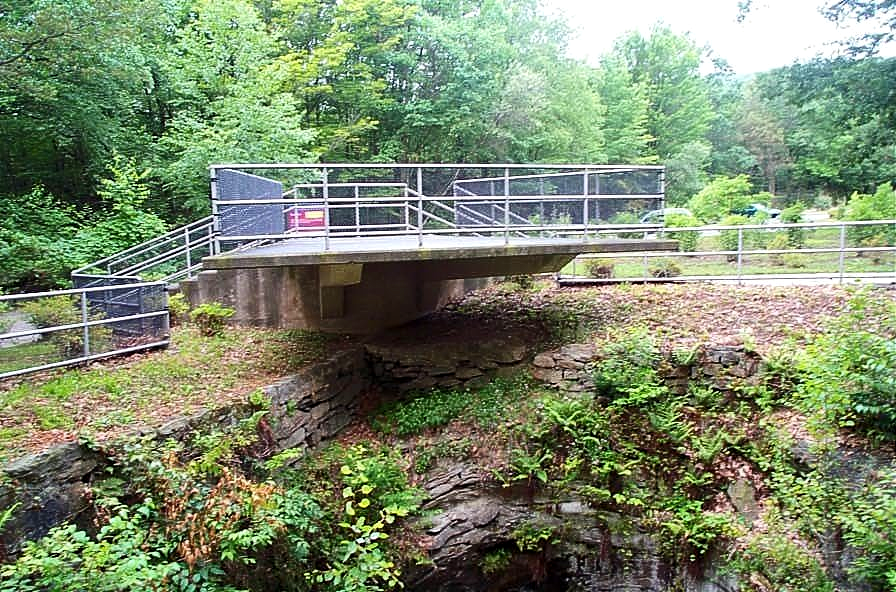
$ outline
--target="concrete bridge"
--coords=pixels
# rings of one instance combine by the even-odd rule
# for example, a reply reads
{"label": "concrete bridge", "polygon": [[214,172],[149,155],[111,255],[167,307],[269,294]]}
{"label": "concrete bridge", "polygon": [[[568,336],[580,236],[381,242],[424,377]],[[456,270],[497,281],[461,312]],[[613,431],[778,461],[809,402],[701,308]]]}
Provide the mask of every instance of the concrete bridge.
{"label": "concrete bridge", "polygon": [[197,275],[181,282],[181,289],[193,304],[215,301],[235,308],[235,323],[356,333],[368,333],[414,320],[494,277],[559,271],[579,254],[674,250],[677,242],[647,238],[656,227],[637,222],[643,213],[664,206],[663,167],[574,165],[337,165],[216,165],[211,168],[213,244]]}

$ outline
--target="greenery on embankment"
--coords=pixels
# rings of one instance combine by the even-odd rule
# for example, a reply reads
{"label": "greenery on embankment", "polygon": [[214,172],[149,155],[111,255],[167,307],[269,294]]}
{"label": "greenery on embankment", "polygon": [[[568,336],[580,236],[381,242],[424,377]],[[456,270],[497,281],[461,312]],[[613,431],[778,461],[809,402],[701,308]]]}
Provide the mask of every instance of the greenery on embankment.
{"label": "greenery on embankment", "polygon": [[[83,437],[103,439],[121,434],[134,427],[152,425],[205,408],[245,401],[247,394],[308,363],[321,359],[331,346],[339,346],[339,338],[302,331],[281,331],[232,327],[212,336],[202,336],[200,326],[190,324],[173,328],[169,349],[94,364],[87,368],[65,370],[7,381],[0,385],[0,460],[10,460],[13,456],[36,451],[58,442]],[[8,349],[43,347],[44,341]]]}
{"label": "greenery on embankment", "polygon": [[[574,339],[596,341],[601,355],[587,370],[595,385],[590,391],[563,395],[523,377],[497,381],[475,392],[445,390],[421,393],[380,407],[339,442],[308,454],[291,449],[272,456],[264,437],[265,401],[257,401],[257,413],[228,431],[198,434],[182,445],[135,441],[116,449],[112,476],[93,485],[101,531],[95,536],[65,525],[26,549],[17,563],[2,567],[2,590],[158,589],[173,590],[382,590],[395,588],[403,566],[423,557],[418,530],[406,518],[418,511],[421,495],[412,485],[445,462],[473,463],[493,486],[507,485],[550,496],[576,496],[597,510],[624,515],[628,521],[656,534],[667,561],[697,574],[709,562],[739,576],[745,590],[820,591],[862,587],[891,591],[896,579],[896,549],[891,540],[896,512],[896,405],[896,304],[886,291],[857,293],[821,331],[744,334],[749,346],[762,350],[765,363],[758,380],[732,383],[730,391],[695,382],[685,394],[674,394],[662,379],[664,364],[693,362],[694,329],[713,317],[694,306],[693,319],[661,332],[661,325],[608,332],[599,324]],[[575,292],[549,316],[565,328],[571,319],[649,316],[648,303],[658,292],[647,288],[624,292],[629,305],[595,310],[600,291]],[[505,312],[527,314],[511,303],[547,297],[539,292],[504,286],[504,298],[470,299],[459,307],[468,310],[500,302]],[[564,533],[531,529],[507,534],[521,554],[542,552]],[[754,516],[734,505],[728,492],[739,481],[751,484]],[[510,562],[495,555],[474,568],[497,573]],[[836,542],[848,543],[852,560],[841,574]],[[736,292],[743,312],[750,310],[750,291]],[[677,319],[672,296],[669,323]]]}

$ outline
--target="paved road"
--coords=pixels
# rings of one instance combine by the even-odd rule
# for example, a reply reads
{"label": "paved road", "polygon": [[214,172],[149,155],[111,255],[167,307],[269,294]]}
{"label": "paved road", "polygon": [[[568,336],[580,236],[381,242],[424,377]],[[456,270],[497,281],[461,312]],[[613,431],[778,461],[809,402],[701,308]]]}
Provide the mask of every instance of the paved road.
{"label": "paved road", "polygon": [[[14,312],[0,313],[0,333],[9,333],[30,330],[36,327],[29,322],[27,315],[21,312],[13,311]],[[32,343],[39,339],[39,335],[29,335],[24,337],[5,339],[0,339],[0,348],[11,347],[25,343]]]}

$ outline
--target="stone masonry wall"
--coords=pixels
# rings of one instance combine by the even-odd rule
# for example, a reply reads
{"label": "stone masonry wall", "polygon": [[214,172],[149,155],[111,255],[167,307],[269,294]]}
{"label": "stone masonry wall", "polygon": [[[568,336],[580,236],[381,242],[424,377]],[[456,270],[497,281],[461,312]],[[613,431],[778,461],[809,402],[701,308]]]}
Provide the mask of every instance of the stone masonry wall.
{"label": "stone masonry wall", "polygon": [[[23,542],[43,536],[54,526],[70,519],[85,528],[90,524],[89,484],[110,462],[103,452],[78,442],[70,442],[21,458],[0,468],[0,513],[14,504],[20,504],[0,534],[0,560],[16,552]],[[326,361],[312,365],[263,389],[272,404],[266,419],[278,451],[293,447],[308,448],[334,436],[354,419],[361,393],[371,385],[365,351],[361,347],[336,354]],[[254,411],[247,403],[210,410],[205,410],[193,415],[177,418],[156,429],[138,432],[160,440],[171,438],[183,440],[200,429],[220,429],[235,425]]]}
{"label": "stone masonry wall", "polygon": [[[672,353],[666,353],[660,365],[659,372],[671,390],[679,395],[685,393],[692,381],[711,384],[722,391],[730,390],[733,384],[750,381],[759,369],[760,356],[741,345],[730,345],[708,344],[698,349],[687,363],[680,363]],[[536,355],[532,364],[533,377],[566,392],[578,392],[591,389],[594,385],[591,377],[593,365],[598,359],[597,347],[592,344],[573,344]]]}
{"label": "stone masonry wall", "polygon": [[445,388],[468,388],[473,389],[483,386],[493,377],[513,375],[532,355],[531,345],[520,337],[494,338],[488,342],[466,343],[456,346],[446,344],[370,343],[366,345],[374,379],[381,386],[401,392],[412,390],[426,390],[434,387]]}

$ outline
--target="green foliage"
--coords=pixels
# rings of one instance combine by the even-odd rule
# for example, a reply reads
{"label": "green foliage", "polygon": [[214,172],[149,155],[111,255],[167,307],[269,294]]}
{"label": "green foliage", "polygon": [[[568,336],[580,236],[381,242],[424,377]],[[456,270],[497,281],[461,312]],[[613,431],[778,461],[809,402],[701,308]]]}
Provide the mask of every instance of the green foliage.
{"label": "green foliage", "polygon": [[500,574],[510,566],[513,556],[510,550],[503,548],[498,548],[483,555],[479,565],[484,575],[488,576],[492,576]]}
{"label": "green foliage", "polygon": [[835,426],[856,427],[878,438],[896,440],[896,303],[871,298],[861,291],[852,298],[847,312],[832,322],[829,329],[811,342],[797,364],[802,378],[797,390],[798,401],[806,411]]}
{"label": "green foliage", "polygon": [[[798,202],[782,210],[779,218],[782,223],[797,223],[802,222],[802,214],[806,207],[802,203]],[[802,249],[805,245],[805,228],[787,228],[788,246],[795,249]]]}
{"label": "green foliage", "polygon": [[190,310],[190,306],[186,298],[182,293],[172,295],[168,299],[168,306],[172,325],[178,325],[184,322],[188,317]]}
{"label": "green foliage", "polygon": [[400,402],[381,411],[383,418],[374,425],[382,431],[395,433],[400,436],[404,436],[420,433],[428,429],[443,426],[459,416],[467,407],[469,403],[468,397],[470,393],[451,390],[433,390],[429,393],[419,396],[407,402]]}
{"label": "green foliage", "polygon": [[[680,251],[689,252],[695,252],[700,235],[699,231],[681,231],[669,235],[670,238],[678,241]],[[666,215],[665,222],[666,227],[696,227],[701,225],[699,221],[696,217],[682,214],[673,214]]]}
{"label": "green foliage", "polygon": [[[72,296],[56,296],[26,301],[20,308],[28,316],[31,323],[38,328],[46,328],[82,323],[82,314],[80,300]],[[42,335],[42,339],[46,340],[55,346],[60,356],[68,358],[83,354],[84,340],[82,329],[67,329]],[[111,336],[111,328],[103,325],[89,327],[90,350],[95,353],[101,351],[108,343]],[[88,320],[98,320],[103,317],[100,313],[88,311]]]}
{"label": "green foliage", "polygon": [[511,533],[510,537],[516,544],[520,552],[541,552],[553,541],[555,534],[554,530],[551,526],[538,524],[530,522],[524,522]]}
{"label": "green foliage", "polygon": [[896,471],[886,468],[874,479],[867,482],[864,491],[856,498],[850,512],[845,512],[843,516],[844,528],[844,538],[847,543],[860,550],[860,554],[849,568],[850,574],[863,584],[868,585],[873,589],[885,590],[892,587],[896,581],[896,541],[892,536],[896,529]]}
{"label": "green foliage", "polygon": [[150,171],[139,171],[134,160],[115,155],[107,168],[109,176],[100,179],[97,194],[103,202],[104,209],[96,221],[92,224],[81,229],[73,240],[73,247],[81,253],[81,260],[86,263],[123,250],[131,246],[163,234],[167,229],[167,224],[157,215],[145,209],[151,195],[150,189],[146,182]]}
{"label": "green foliage", "polygon": [[213,302],[211,303],[205,303],[197,306],[190,311],[190,318],[192,322],[196,324],[200,332],[203,336],[210,337],[218,336],[223,333],[227,320],[233,316],[235,312],[233,308],[226,307],[218,303]]}
{"label": "green foliage", "polygon": [[[845,207],[843,219],[852,221],[869,220],[896,219],[896,195],[890,182],[879,186],[874,194],[870,195],[854,193]],[[896,231],[892,225],[883,225],[879,226],[850,226],[847,230],[847,235],[851,245],[860,246],[884,246],[896,243]]]}
{"label": "green foliage", "polygon": [[718,177],[708,184],[689,200],[688,207],[698,219],[710,224],[717,223],[733,211],[744,208],[751,203],[751,184],[748,175],[739,175],[733,178],[725,177]]}
{"label": "green foliage", "polygon": [[0,286],[35,289],[58,287],[65,283],[68,271],[78,263],[69,243],[81,224],[81,218],[70,205],[62,203],[42,187],[36,186],[30,192],[18,195],[7,195],[0,199],[0,270]]}
{"label": "green foliage", "polygon": [[679,264],[675,259],[667,258],[658,258],[652,260],[649,268],[649,272],[652,277],[659,278],[670,278],[679,276],[682,272]]}
{"label": "green foliage", "polygon": [[[741,245],[745,251],[749,246],[748,243],[749,231],[730,229],[720,231],[719,236],[719,244],[722,250],[729,251],[737,251]],[[720,224],[726,226],[737,226],[746,225],[751,223],[750,219],[742,215],[728,215],[721,220]],[[730,254],[727,257],[729,261],[735,260],[736,255]]]}
{"label": "green foliage", "polygon": [[400,458],[394,451],[372,449],[361,444],[346,448],[336,445],[325,454],[325,469],[333,470],[338,464],[339,498],[330,502],[329,508],[334,514],[336,525],[329,542],[330,552],[325,560],[326,567],[306,572],[305,576],[308,581],[341,590],[361,592],[396,588],[402,585],[399,579],[401,572],[385,542],[398,520],[416,512],[422,497],[421,492],[409,486]]}
{"label": "green foliage", "polygon": [[666,510],[668,514],[661,522],[661,534],[665,552],[671,556],[693,563],[703,556],[718,540],[732,536],[736,533],[732,517],[726,514],[708,512],[704,511],[702,502],[679,496],[674,496],[668,499]]}
{"label": "green foliage", "polygon": [[613,277],[613,270],[615,263],[613,259],[594,258],[588,260],[585,264],[586,275],[589,277],[599,279],[607,279]]}
{"label": "green foliage", "polygon": [[728,567],[748,578],[756,578],[757,574],[781,592],[834,592],[835,584],[828,577],[817,556],[808,549],[797,542],[798,537],[792,533],[782,532],[780,526],[777,522],[772,525],[771,532],[749,538],[744,549],[738,553],[733,555]]}
{"label": "green foliage", "polygon": [[418,434],[427,430],[443,426],[455,419],[462,417],[473,420],[483,427],[493,426],[500,418],[505,406],[525,395],[531,387],[528,379],[522,376],[514,379],[497,379],[475,391],[447,389],[434,389],[428,393],[418,394],[408,401],[399,401],[384,405],[378,412],[373,421],[374,428],[383,433],[394,433],[400,436]]}
{"label": "green foliage", "polygon": [[623,407],[630,405],[637,406],[665,395],[668,389],[658,383],[656,370],[660,357],[657,345],[647,328],[639,327],[631,330],[602,345],[600,351],[600,361],[596,363],[592,374],[595,385],[596,392],[613,400],[614,405]]}

